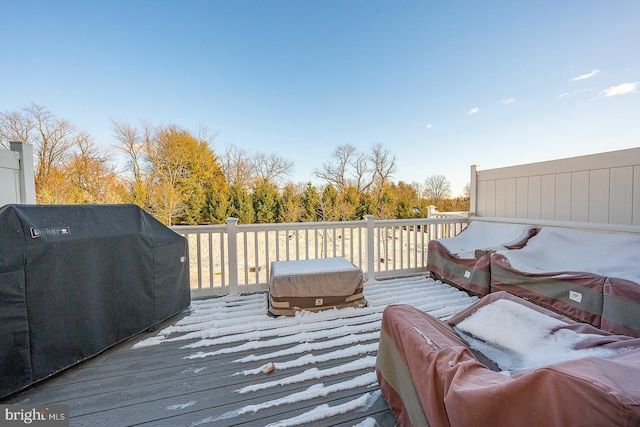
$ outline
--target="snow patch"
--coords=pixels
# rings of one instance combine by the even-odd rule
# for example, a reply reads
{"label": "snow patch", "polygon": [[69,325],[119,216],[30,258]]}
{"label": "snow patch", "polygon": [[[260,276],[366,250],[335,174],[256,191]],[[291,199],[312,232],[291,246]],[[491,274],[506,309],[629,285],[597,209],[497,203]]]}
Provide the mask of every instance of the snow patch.
{"label": "snow patch", "polygon": [[196,401],[192,401],[181,404],[176,404],[165,407],[167,408],[165,409],[171,411],[183,409],[194,405],[198,402]]}
{"label": "snow patch", "polygon": [[[275,365],[275,369],[279,370],[283,370],[301,366],[346,358],[368,353],[376,352],[378,348],[378,342],[368,344],[357,344],[347,348],[333,351],[319,355],[307,354],[298,358],[289,361],[279,362],[275,363],[271,362],[254,369],[249,369],[236,374],[237,375],[249,375],[262,373],[266,367],[272,363]],[[257,356],[250,356],[251,360],[259,360],[273,358],[273,353]],[[250,361],[244,358],[234,361],[235,363]]]}
{"label": "snow patch", "polygon": [[618,351],[597,348],[575,349],[575,345],[596,335],[584,334],[563,328],[569,324],[510,300],[497,300],[478,309],[471,315],[456,325],[456,330],[463,332],[462,336],[468,341],[471,347],[480,351],[490,358],[503,370],[528,369],[585,357],[610,357]]}
{"label": "snow patch", "polygon": [[321,370],[314,368],[308,369],[301,373],[291,376],[268,382],[250,385],[237,390],[238,393],[242,394],[284,385],[303,382],[309,380],[313,380],[348,372],[352,372],[369,368],[375,368],[376,357],[372,356],[367,356],[342,365],[327,369]]}
{"label": "snow patch", "polygon": [[327,404],[320,405],[311,410],[304,413],[298,416],[274,423],[269,424],[265,427],[287,427],[307,424],[311,422],[317,421],[338,415],[350,412],[366,406],[370,398],[370,393],[367,393],[362,396],[351,401],[338,405],[332,407]]}
{"label": "snow patch", "polygon": [[379,425],[376,420],[370,417],[366,418],[366,419],[359,423],[354,425],[353,427],[379,427]]}
{"label": "snow patch", "polygon": [[223,414],[217,419],[226,419],[241,415],[248,413],[254,413],[272,407],[289,404],[321,397],[325,397],[332,393],[345,390],[361,387],[373,386],[377,384],[377,378],[375,372],[365,373],[350,380],[337,383],[326,386],[322,383],[312,385],[304,391],[295,393],[276,399],[257,404],[248,405],[237,410]]}

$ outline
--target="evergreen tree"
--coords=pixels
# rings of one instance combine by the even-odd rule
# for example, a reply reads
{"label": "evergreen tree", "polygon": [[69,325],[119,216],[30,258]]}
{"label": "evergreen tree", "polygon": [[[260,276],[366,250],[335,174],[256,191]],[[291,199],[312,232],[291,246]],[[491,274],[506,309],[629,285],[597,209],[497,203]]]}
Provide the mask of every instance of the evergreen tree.
{"label": "evergreen tree", "polygon": [[204,214],[204,218],[209,222],[218,224],[222,224],[230,216],[230,190],[225,181],[213,186],[206,192],[206,200],[203,212]]}
{"label": "evergreen tree", "polygon": [[284,189],[282,195],[279,200],[277,222],[299,222],[303,220],[304,214],[304,208],[302,207],[301,198],[299,197],[293,184],[287,184]]}
{"label": "evergreen tree", "polygon": [[276,221],[279,195],[275,185],[263,181],[256,187],[252,195],[253,207],[255,214],[255,221],[258,223],[272,223]]}
{"label": "evergreen tree", "polygon": [[308,183],[303,194],[301,198],[302,206],[304,210],[303,217],[303,221],[319,221],[319,217],[318,212],[320,197],[318,193],[316,188],[310,183]]}
{"label": "evergreen tree", "polygon": [[379,191],[378,200],[376,208],[376,217],[380,219],[394,219],[396,216],[396,210],[397,206],[395,194],[391,185],[384,185]]}
{"label": "evergreen tree", "polygon": [[216,185],[220,185],[223,181],[222,171],[214,155],[207,142],[195,138],[187,131],[172,125],[158,130],[154,136],[148,140],[146,151],[151,176],[152,190],[150,197],[150,206],[153,212],[157,212],[160,218],[164,218],[167,224],[182,222],[189,224],[196,224],[206,220],[207,191]]}
{"label": "evergreen tree", "polygon": [[322,196],[319,201],[319,207],[318,212],[321,221],[334,221],[338,220],[339,216],[338,207],[338,193],[333,185],[330,184],[325,187],[323,191]]}
{"label": "evergreen tree", "polygon": [[417,193],[414,187],[408,185],[401,181],[397,185],[393,185],[396,196],[396,218],[400,219],[405,218],[414,218],[417,214],[414,209],[419,209],[419,202]]}
{"label": "evergreen tree", "polygon": [[239,223],[247,224],[254,223],[255,215],[251,198],[251,196],[244,187],[238,184],[231,186],[230,192],[229,215],[232,217],[238,218]]}
{"label": "evergreen tree", "polygon": [[372,214],[372,215],[376,213],[376,208],[375,201],[372,195],[368,193],[362,193],[359,198],[359,203],[356,209],[356,219],[363,219],[365,215]]}
{"label": "evergreen tree", "polygon": [[343,221],[354,220],[359,220],[363,218],[357,216],[357,211],[360,199],[358,195],[357,188],[354,186],[347,186],[343,192],[339,196],[339,220],[345,220]]}

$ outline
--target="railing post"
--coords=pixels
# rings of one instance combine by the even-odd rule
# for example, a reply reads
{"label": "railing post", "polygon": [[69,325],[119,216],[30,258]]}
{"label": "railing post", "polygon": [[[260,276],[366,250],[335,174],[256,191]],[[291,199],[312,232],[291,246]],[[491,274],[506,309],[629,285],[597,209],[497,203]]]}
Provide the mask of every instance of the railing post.
{"label": "railing post", "polygon": [[238,218],[229,217],[226,221],[227,225],[227,229],[229,269],[229,294],[236,295],[239,293],[238,288],[238,261],[237,230]]}
{"label": "railing post", "polygon": [[367,227],[366,236],[367,272],[367,282],[371,282],[375,281],[375,267],[374,256],[375,252],[374,225],[374,216],[367,213],[364,217],[366,224],[366,229]]}
{"label": "railing post", "polygon": [[20,141],[10,141],[10,148],[12,152],[18,153],[20,166],[19,176],[20,194],[20,203],[25,204],[36,204],[35,181],[35,173],[33,159],[33,148],[31,144],[24,143]]}
{"label": "railing post", "polygon": [[478,165],[471,165],[470,190],[470,200],[469,215],[478,215],[477,202],[478,204],[477,195],[477,181],[478,173],[480,166]]}

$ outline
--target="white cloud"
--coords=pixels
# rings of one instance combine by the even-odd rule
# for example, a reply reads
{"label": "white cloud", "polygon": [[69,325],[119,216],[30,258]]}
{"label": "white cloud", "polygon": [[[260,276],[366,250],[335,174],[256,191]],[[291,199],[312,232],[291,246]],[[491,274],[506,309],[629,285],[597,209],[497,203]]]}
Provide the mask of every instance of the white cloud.
{"label": "white cloud", "polygon": [[426,128],[429,129],[433,128],[433,125],[429,123],[429,124],[426,125]]}
{"label": "white cloud", "polygon": [[507,105],[512,103],[515,102],[515,99],[511,98],[507,99],[504,99],[500,101],[502,104]]}
{"label": "white cloud", "polygon": [[475,107],[471,109],[467,114],[467,115],[471,115],[476,114],[480,111],[478,107]]}
{"label": "white cloud", "polygon": [[640,82],[634,82],[632,83],[626,83],[615,86],[613,86],[608,89],[604,90],[600,93],[604,95],[604,96],[609,97],[619,95],[623,95],[631,93],[637,93],[637,89]]}
{"label": "white cloud", "polygon": [[590,72],[570,79],[570,81],[575,81],[584,80],[592,77],[600,73],[600,70],[596,69],[595,69]]}
{"label": "white cloud", "polygon": [[578,94],[592,91],[592,89],[586,88],[584,89],[582,89],[574,91],[570,93],[565,92],[558,95],[557,94],[557,98],[562,98]]}

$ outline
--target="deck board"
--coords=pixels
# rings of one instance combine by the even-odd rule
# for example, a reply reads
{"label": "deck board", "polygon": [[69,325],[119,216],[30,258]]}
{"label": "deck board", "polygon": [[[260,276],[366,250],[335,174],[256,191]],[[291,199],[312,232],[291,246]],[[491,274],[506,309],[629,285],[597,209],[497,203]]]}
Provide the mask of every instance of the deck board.
{"label": "deck board", "polygon": [[[451,315],[472,303],[474,299],[447,285],[421,276],[367,284],[364,291],[370,306],[363,309],[347,309],[307,314],[293,318],[271,318],[266,313],[266,299],[264,294],[193,301],[190,312],[166,322],[156,332],[146,332],[114,347],[93,358],[6,399],[2,403],[70,404],[71,425],[122,426],[144,425],[163,426],[203,426],[328,425],[354,426],[366,420],[368,425],[393,426],[396,422],[379,390],[374,373],[374,366],[381,314],[386,304],[407,303],[445,317]],[[271,374],[264,374],[260,368],[273,361],[277,369]],[[238,391],[244,387],[265,387],[244,393]],[[309,412],[321,414],[315,418]]]}

